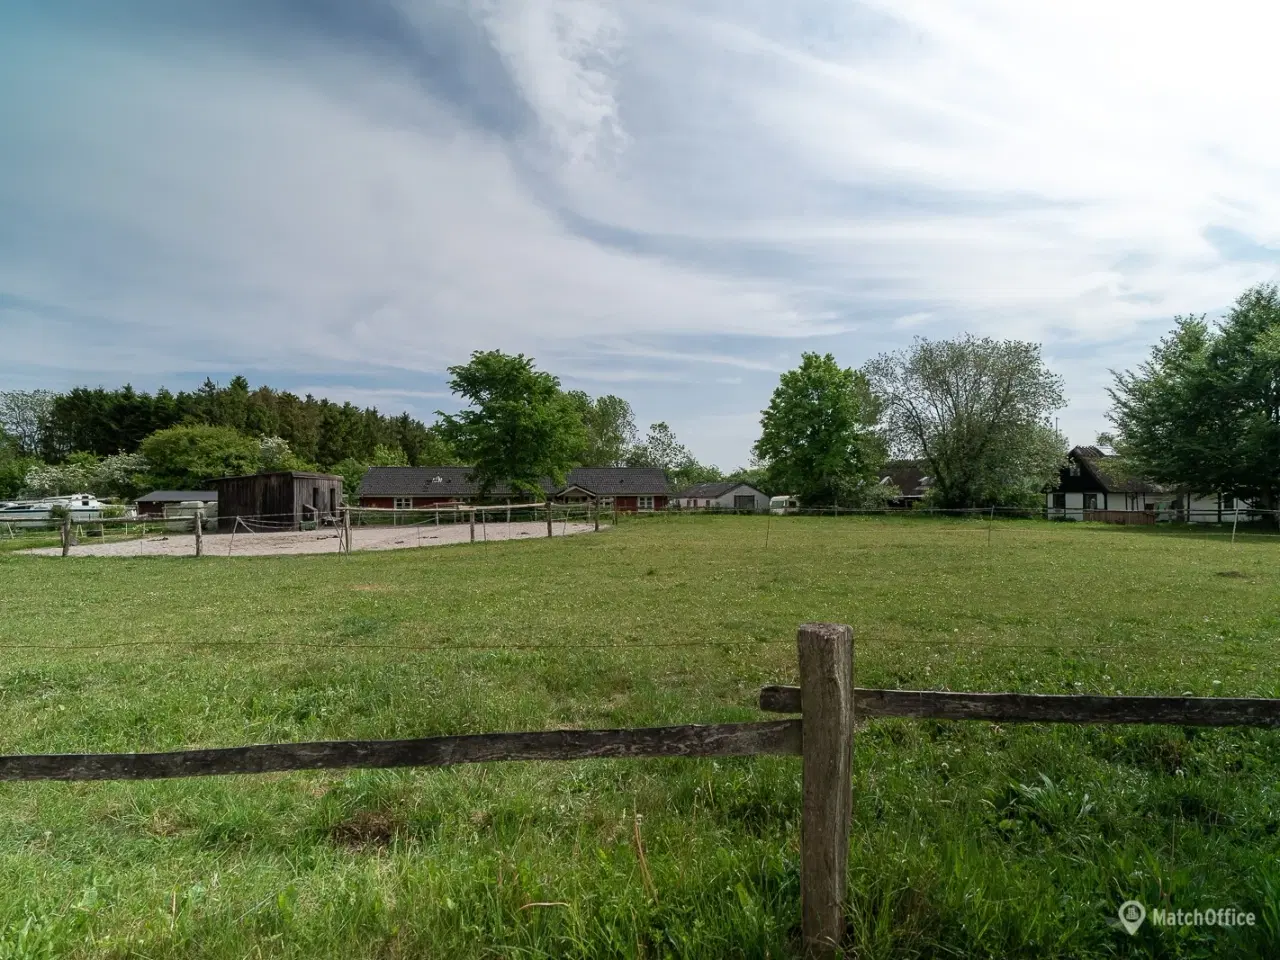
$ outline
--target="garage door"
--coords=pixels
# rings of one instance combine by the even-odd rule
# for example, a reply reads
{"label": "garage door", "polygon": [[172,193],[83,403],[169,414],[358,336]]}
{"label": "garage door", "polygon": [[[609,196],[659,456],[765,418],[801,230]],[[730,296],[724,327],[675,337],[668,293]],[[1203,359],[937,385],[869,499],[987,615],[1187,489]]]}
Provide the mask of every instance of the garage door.
{"label": "garage door", "polygon": [[752,495],[734,495],[734,510],[746,510],[750,511],[755,509],[755,497]]}

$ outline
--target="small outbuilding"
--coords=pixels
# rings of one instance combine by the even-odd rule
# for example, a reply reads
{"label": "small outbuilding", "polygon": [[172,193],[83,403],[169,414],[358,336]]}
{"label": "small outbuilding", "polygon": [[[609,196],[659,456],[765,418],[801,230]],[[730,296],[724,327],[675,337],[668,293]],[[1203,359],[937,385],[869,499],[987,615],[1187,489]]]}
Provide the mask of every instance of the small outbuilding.
{"label": "small outbuilding", "polygon": [[212,515],[216,509],[218,498],[217,492],[210,490],[195,491],[187,490],[156,490],[138,498],[135,502],[138,517],[166,517],[178,511],[187,516],[197,505],[205,510],[207,515]]}
{"label": "small outbuilding", "polygon": [[230,532],[240,523],[256,531],[264,532],[302,529],[304,525],[336,522],[343,499],[342,478],[336,475],[296,471],[277,472],[220,478],[212,482],[218,501],[218,528],[220,532]]}
{"label": "small outbuilding", "polygon": [[760,513],[768,512],[770,499],[767,494],[744,482],[721,482],[698,484],[681,491],[676,498],[681,509],[692,509]]}

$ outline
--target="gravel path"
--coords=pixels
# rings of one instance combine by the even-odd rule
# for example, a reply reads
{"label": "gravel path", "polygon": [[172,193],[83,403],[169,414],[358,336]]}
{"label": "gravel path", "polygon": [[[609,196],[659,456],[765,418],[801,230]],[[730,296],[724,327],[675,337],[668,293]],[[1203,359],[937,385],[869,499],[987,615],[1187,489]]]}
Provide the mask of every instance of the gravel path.
{"label": "gravel path", "polygon": [[[333,529],[305,532],[206,534],[204,538],[205,556],[263,556],[338,552],[338,533]],[[402,549],[468,542],[470,538],[469,524],[445,524],[439,525],[353,527],[353,546],[356,551]],[[194,556],[194,534],[167,534],[138,540],[97,543],[87,540],[71,549],[71,556]],[[476,524],[476,542],[546,537],[546,521]],[[585,523],[565,523],[554,522],[554,536],[592,532],[594,525]],[[61,551],[59,546],[19,551],[23,554],[57,556]]]}

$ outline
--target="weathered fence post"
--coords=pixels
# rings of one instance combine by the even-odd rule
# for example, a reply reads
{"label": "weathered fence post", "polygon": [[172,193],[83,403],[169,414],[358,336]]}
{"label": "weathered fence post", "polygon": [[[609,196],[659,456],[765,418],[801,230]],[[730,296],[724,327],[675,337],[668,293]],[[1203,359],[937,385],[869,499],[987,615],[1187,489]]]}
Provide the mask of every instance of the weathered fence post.
{"label": "weathered fence post", "polygon": [[194,520],[194,531],[195,557],[203,557],[203,532],[204,516],[203,509],[198,508],[195,513]]}
{"label": "weathered fence post", "polygon": [[72,537],[71,530],[71,517],[69,509],[62,519],[61,532],[61,556],[65,557],[69,555]]}
{"label": "weathered fence post", "polygon": [[347,505],[344,509],[343,518],[344,549],[345,553],[349,555],[352,551],[352,535],[351,506]]}
{"label": "weathered fence post", "polygon": [[600,504],[598,498],[593,502],[594,512],[594,528],[595,532],[599,532],[600,528]]}
{"label": "weathered fence post", "polygon": [[552,499],[548,498],[546,502],[546,515],[547,535],[550,539],[553,535]]}
{"label": "weathered fence post", "polygon": [[852,809],[853,635],[849,626],[811,623],[800,626],[797,636],[803,721],[803,802],[801,832],[801,890],[802,936],[806,958],[838,958],[845,925],[844,916]]}
{"label": "weathered fence post", "polygon": [[473,505],[470,512],[469,524],[470,528],[470,542],[474,543],[476,538],[475,533],[475,529],[476,509]]}

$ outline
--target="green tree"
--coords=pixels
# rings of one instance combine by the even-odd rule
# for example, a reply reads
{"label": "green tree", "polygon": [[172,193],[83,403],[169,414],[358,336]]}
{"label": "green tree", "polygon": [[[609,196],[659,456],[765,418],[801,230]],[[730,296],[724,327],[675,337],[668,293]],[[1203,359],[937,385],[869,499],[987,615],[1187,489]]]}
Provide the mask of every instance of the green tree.
{"label": "green tree", "polygon": [[378,443],[402,448],[412,463],[454,463],[456,459],[434,429],[404,414],[391,419],[375,409],[335,403],[308,395],[304,398],[265,386],[252,390],[246,377],[236,376],[224,387],[207,378],[196,391],[174,394],[162,387],[153,395],[135,390],[130,384],[116,389],[76,387],[63,394],[11,391],[0,394],[0,423],[7,415],[28,439],[19,444],[51,462],[59,462],[74,452],[88,452],[100,457],[136,451],[144,438],[157,431],[182,424],[230,427],[250,436],[283,439],[299,462],[327,467],[349,457],[367,463]]}
{"label": "green tree", "polygon": [[415,466],[440,465],[453,465],[458,463],[457,456],[435,427],[429,427],[405,413],[392,420],[385,444],[397,447],[403,451],[409,465]]}
{"label": "green tree", "polygon": [[18,497],[22,490],[27,472],[39,462],[32,458],[23,456],[16,441],[0,427],[0,501]]}
{"label": "green tree", "polygon": [[42,452],[48,431],[53,405],[57,395],[47,390],[9,390],[0,392],[0,426],[16,445],[18,454],[25,456],[36,456]]}
{"label": "green tree", "polygon": [[724,476],[725,481],[740,483],[746,483],[769,495],[774,492],[767,474],[767,470],[762,464],[754,463],[748,467],[740,467]]}
{"label": "green tree", "polygon": [[59,464],[47,464],[32,460],[22,483],[22,491],[29,496],[54,496],[81,493],[91,493],[100,497],[132,500],[142,492],[142,487],[148,483],[146,459],[139,453],[119,454],[101,458],[87,452],[80,451],[72,454]]}
{"label": "green tree", "polygon": [[678,440],[672,428],[665,422],[659,422],[651,425],[644,441],[632,445],[626,452],[624,460],[626,466],[659,468],[663,470],[671,484],[678,490],[697,483],[712,482],[723,479],[723,474],[717,466],[700,464],[690,450]]}
{"label": "green tree", "polygon": [[567,471],[573,467],[585,443],[585,429],[572,401],[562,392],[557,377],[534,369],[533,360],[522,355],[511,356],[498,351],[476,351],[468,364],[449,367],[451,391],[465,399],[471,407],[455,415],[440,414],[440,433],[463,460],[470,463],[482,496],[487,496],[495,485],[506,482],[514,491],[531,496],[542,496],[544,477],[556,485],[563,484]]}
{"label": "green tree", "polygon": [[75,452],[59,464],[38,463],[32,466],[24,479],[24,494],[35,497],[58,496],[89,492],[97,494],[95,481],[101,459],[88,452]]}
{"label": "green tree", "polygon": [[399,448],[380,444],[375,449],[371,458],[367,461],[348,457],[332,467],[332,471],[343,477],[344,496],[351,502],[355,501],[360,484],[369,468],[373,466],[406,466],[411,465],[404,451]]}
{"label": "green tree", "polygon": [[149,473],[150,465],[143,454],[135,452],[110,455],[101,459],[97,464],[92,474],[90,490],[99,496],[131,501],[146,491],[142,489],[150,480]]}
{"label": "green tree", "polygon": [[851,368],[841,368],[831,354],[804,353],[799,367],[783,374],[761,421],[761,436],[753,448],[754,455],[765,467],[770,487],[798,497],[803,505],[830,504],[857,505],[865,489],[874,482],[874,472],[884,460],[883,446],[876,431],[877,405],[870,392],[865,375]]}
{"label": "green tree", "polygon": [[181,415],[172,395],[162,389],[154,397],[127,384],[119,389],[76,387],[53,399],[45,448],[50,455],[60,457],[75,452],[87,452],[102,457],[136,450],[143,439],[151,433],[178,424]]}
{"label": "green tree", "polygon": [[567,395],[583,421],[586,440],[579,458],[580,465],[591,467],[610,467],[624,465],[627,454],[635,442],[637,433],[632,408],[626,400],[613,395],[592,398],[583,391],[570,391]]}
{"label": "green tree", "polygon": [[671,472],[696,461],[690,450],[679,441],[671,427],[665,422],[659,422],[651,425],[645,440],[632,446],[627,452],[626,465],[632,467],[649,467]]}
{"label": "green tree", "polygon": [[258,469],[263,472],[307,470],[316,470],[316,465],[303,459],[292,451],[287,441],[277,436],[258,437],[259,457]]}
{"label": "green tree", "polygon": [[1263,509],[1276,510],[1280,496],[1280,293],[1274,285],[1262,285],[1243,292],[1222,322],[1212,328],[1203,317],[1176,317],[1174,331],[1153,348],[1150,359],[1133,372],[1117,373],[1110,394],[1114,405],[1109,417],[1116,426],[1115,446],[1129,470],[1158,482],[1188,488],[1197,493],[1221,492],[1256,501]]}
{"label": "green tree", "polygon": [[941,507],[964,507],[1037,502],[1044,488],[1054,480],[1065,458],[1065,440],[1047,423],[1051,413],[1064,405],[1062,380],[1044,365],[1039,344],[968,336],[947,342],[917,339],[911,347],[875,358],[863,368],[883,408],[888,437],[896,455],[926,459],[933,482],[931,500]]}
{"label": "green tree", "polygon": [[141,450],[149,465],[149,479],[156,487],[178,489],[202,489],[211,480],[218,477],[251,474],[259,470],[261,463],[261,442],[231,428],[195,424],[178,426],[156,432],[142,441]]}

